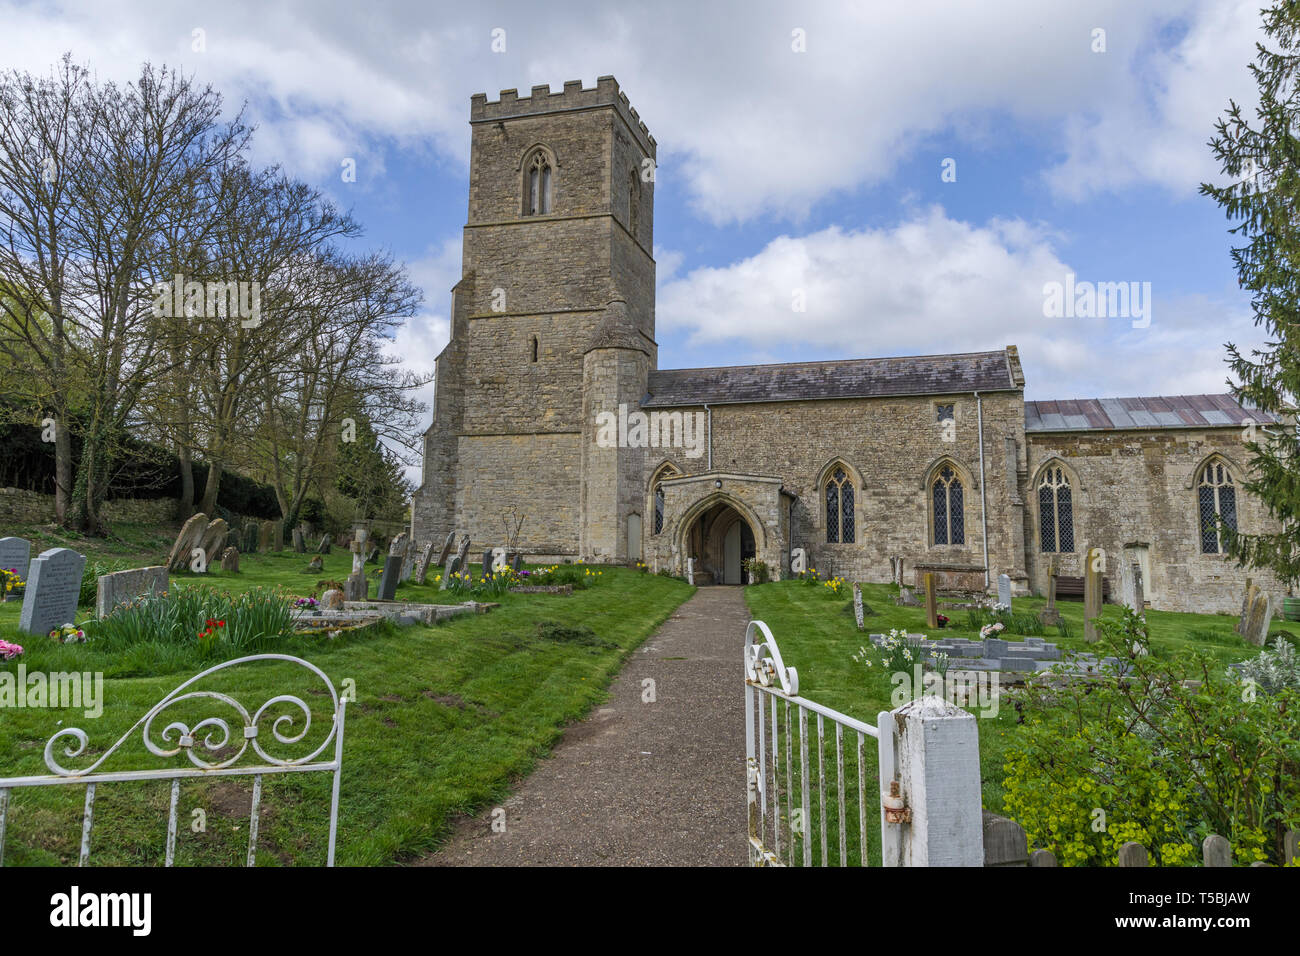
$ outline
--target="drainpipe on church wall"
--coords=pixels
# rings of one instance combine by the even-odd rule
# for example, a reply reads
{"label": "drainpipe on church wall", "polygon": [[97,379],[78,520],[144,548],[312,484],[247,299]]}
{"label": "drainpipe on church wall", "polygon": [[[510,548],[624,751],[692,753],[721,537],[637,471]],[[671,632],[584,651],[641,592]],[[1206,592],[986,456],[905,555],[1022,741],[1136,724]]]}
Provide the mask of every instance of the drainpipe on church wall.
{"label": "drainpipe on church wall", "polygon": [[987,500],[986,491],[984,441],[982,415],[982,398],[976,390],[973,394],[977,403],[977,411],[980,477],[983,556],[985,567],[984,579],[986,591],[990,583],[988,560]]}

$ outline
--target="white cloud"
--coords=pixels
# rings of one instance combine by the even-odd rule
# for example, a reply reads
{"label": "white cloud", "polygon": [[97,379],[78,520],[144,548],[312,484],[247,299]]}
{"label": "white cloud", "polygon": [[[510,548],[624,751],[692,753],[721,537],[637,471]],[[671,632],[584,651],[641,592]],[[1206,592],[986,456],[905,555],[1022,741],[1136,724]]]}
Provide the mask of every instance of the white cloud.
{"label": "white cloud", "polygon": [[[1224,391],[1223,339],[1252,343],[1259,338],[1246,309],[1203,299],[1172,300],[1154,288],[1151,327],[1135,330],[1131,318],[1045,318],[1043,286],[1076,271],[1054,251],[1051,232],[1019,220],[994,220],[979,226],[952,219],[936,206],[890,228],[851,231],[833,227],[800,237],[778,236],[756,254],[725,267],[696,269],[663,285],[656,309],[660,338],[683,339],[684,365],[714,365],[718,352],[756,362],[789,360],[791,356],[832,358],[989,350],[1017,344],[1026,367],[1028,398]],[[1128,281],[1132,276],[1079,276],[1080,281]],[[807,311],[794,311],[794,298],[802,292]]]}
{"label": "white cloud", "polygon": [[[1012,130],[1059,141],[1063,158],[1048,180],[1059,193],[1076,198],[1097,190],[1151,182],[1184,192],[1205,175],[1209,127],[1230,94],[1249,99],[1248,61],[1258,20],[1257,0],[1103,0],[1083,6],[1027,0],[964,4],[923,0],[889,5],[832,0],[795,5],[767,0],[744,5],[669,2],[592,12],[590,5],[556,0],[545,5],[499,4],[459,10],[450,18],[423,1],[325,8],[304,1],[271,6],[251,0],[234,0],[193,13],[163,0],[115,0],[55,9],[1,1],[0,61],[42,72],[66,49],[107,77],[130,78],[144,59],[179,65],[223,90],[234,104],[248,98],[267,138],[280,141],[299,173],[335,166],[365,136],[428,144],[464,163],[469,143],[465,125],[470,93],[582,78],[589,86],[599,74],[615,72],[661,144],[662,175],[714,223],[773,217],[799,223],[815,202],[880,179],[918,158],[918,147],[939,138],[944,156],[979,148]],[[1091,52],[1091,31],[1107,29],[1107,53]],[[1171,50],[1158,31],[1181,26],[1187,33]],[[506,29],[507,52],[491,52],[491,30]],[[806,30],[807,52],[791,51],[791,30]],[[191,30],[206,29],[206,51],[191,51]],[[307,128],[271,135],[278,124]]]}

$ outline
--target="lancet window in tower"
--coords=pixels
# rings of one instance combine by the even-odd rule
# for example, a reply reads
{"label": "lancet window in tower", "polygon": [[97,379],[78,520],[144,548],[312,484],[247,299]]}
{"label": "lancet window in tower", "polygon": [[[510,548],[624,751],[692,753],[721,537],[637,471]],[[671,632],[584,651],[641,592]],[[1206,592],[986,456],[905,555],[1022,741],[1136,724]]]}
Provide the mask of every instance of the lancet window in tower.
{"label": "lancet window in tower", "polygon": [[543,215],[550,214],[552,210],[553,171],[550,159],[546,152],[539,148],[533,152],[526,166],[524,215]]}

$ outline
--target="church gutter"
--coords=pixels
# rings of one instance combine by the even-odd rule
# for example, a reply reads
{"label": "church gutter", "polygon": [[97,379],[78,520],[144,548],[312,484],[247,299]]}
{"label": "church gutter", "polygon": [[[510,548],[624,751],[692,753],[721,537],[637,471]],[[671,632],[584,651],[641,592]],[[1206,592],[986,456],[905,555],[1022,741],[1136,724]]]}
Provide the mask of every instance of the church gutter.
{"label": "church gutter", "polygon": [[982,412],[982,400],[979,391],[972,392],[977,402],[978,436],[979,448],[981,504],[981,514],[984,564],[984,580],[986,591],[990,583],[988,560],[987,500],[986,491],[984,442]]}

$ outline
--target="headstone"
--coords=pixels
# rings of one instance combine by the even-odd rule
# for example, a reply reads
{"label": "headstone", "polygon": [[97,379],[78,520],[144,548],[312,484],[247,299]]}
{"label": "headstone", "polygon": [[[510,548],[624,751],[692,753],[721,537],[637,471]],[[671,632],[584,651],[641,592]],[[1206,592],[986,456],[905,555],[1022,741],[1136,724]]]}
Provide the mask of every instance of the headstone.
{"label": "headstone", "polygon": [[934,629],[938,628],[937,599],[933,572],[927,572],[924,577],[925,591],[926,591],[925,600],[927,623],[928,628]]}
{"label": "headstone", "polygon": [[1144,583],[1141,566],[1133,563],[1132,568],[1134,580],[1134,609],[1140,615],[1144,613],[1145,607],[1145,600]]}
{"label": "headstone", "polygon": [[208,520],[205,514],[197,513],[188,519],[183,526],[176,539],[168,559],[167,566],[170,571],[182,571],[189,567],[192,550],[199,546],[208,525]]}
{"label": "headstone", "polygon": [[332,535],[328,533],[323,535],[318,548],[318,554],[327,555],[331,553],[332,543]]}
{"label": "headstone", "polygon": [[70,549],[54,548],[43,552],[31,562],[20,619],[19,628],[23,633],[45,635],[50,631],[67,623],[74,623],[86,557]]}
{"label": "headstone", "polygon": [[459,566],[459,557],[455,554],[446,559],[443,576],[440,586],[440,590],[447,590],[450,585],[452,575],[456,572]]}
{"label": "headstone", "polygon": [[228,533],[228,526],[224,519],[217,518],[209,524],[198,546],[205,552],[205,560],[208,567],[214,564],[224,549]]}
{"label": "headstone", "polygon": [[513,559],[511,563],[511,567],[514,572],[518,573],[522,570],[523,558],[522,552],[516,551],[514,554]]}
{"label": "headstone", "polygon": [[405,582],[409,581],[413,578],[419,550],[418,545],[412,540],[408,541],[403,559],[400,582]]}
{"label": "headstone", "polygon": [[269,553],[271,549],[272,541],[274,530],[274,523],[269,520],[264,520],[259,527],[259,535],[258,550],[262,553]]}
{"label": "headstone", "polygon": [[1092,643],[1099,639],[1095,621],[1102,614],[1103,585],[1101,548],[1090,548],[1086,554],[1086,563],[1084,569],[1084,608],[1085,626],[1084,637],[1086,642]]}
{"label": "headstone", "polygon": [[507,550],[504,546],[491,549],[492,562],[491,566],[494,574],[507,569]]}
{"label": "headstone", "polygon": [[344,601],[344,592],[337,589],[329,589],[324,591],[321,597],[320,601],[322,608],[335,610],[342,609]]}
{"label": "headstone", "polygon": [[904,559],[901,555],[891,558],[891,562],[895,584],[901,588],[904,581]]}
{"label": "headstone", "polygon": [[[101,620],[106,617],[118,606],[131,603],[137,598],[152,593],[161,593],[168,588],[168,569],[164,566],[152,566],[144,568],[120,571],[98,576],[97,583],[96,617]],[[58,623],[67,623],[73,619],[69,618]]]}
{"label": "headstone", "polygon": [[1047,601],[1046,606],[1040,611],[1038,616],[1041,623],[1045,625],[1057,625],[1060,621],[1060,615],[1056,605],[1057,567],[1054,559],[1051,559],[1048,566]]}
{"label": "headstone", "polygon": [[998,602],[1009,609],[1011,606],[1011,582],[1009,577],[1006,573],[998,575]]}
{"label": "headstone", "polygon": [[457,554],[458,561],[457,566],[458,570],[464,571],[468,571],[468,555],[470,548],[470,536],[466,534],[462,537]]}
{"label": "headstone", "polygon": [[859,630],[864,630],[864,615],[862,593],[860,584],[856,583],[853,586],[853,603],[856,623]]}
{"label": "headstone", "polygon": [[239,573],[239,559],[240,553],[236,547],[227,547],[223,553],[221,560],[222,570],[231,573]]}
{"label": "headstone", "polygon": [[486,549],[483,554],[481,568],[482,566],[482,575],[485,579],[493,577],[493,553],[492,549]]}
{"label": "headstone", "polygon": [[446,538],[436,560],[433,565],[439,567],[443,567],[455,544],[455,531],[450,531]]}
{"label": "headstone", "polygon": [[404,556],[407,548],[408,536],[405,532],[401,532],[394,538],[389,547],[389,554],[393,556]]}
{"label": "headstone", "polygon": [[284,548],[284,520],[279,520],[273,523],[272,537],[273,543],[273,550],[277,552],[283,552]]}
{"label": "headstone", "polygon": [[1120,576],[1121,604],[1141,613],[1141,609],[1136,603],[1136,582],[1133,573],[1139,568],[1136,564],[1126,561],[1121,565]]}
{"label": "headstone", "polygon": [[432,561],[435,544],[431,539],[424,548],[416,567],[415,576],[415,584],[422,585],[426,584],[428,569]]}
{"label": "headstone", "polygon": [[380,581],[377,598],[382,601],[390,601],[394,600],[401,572],[403,559],[400,555],[390,554],[385,561],[382,577]]}
{"label": "headstone", "polygon": [[300,526],[293,529],[292,535],[294,551],[298,553],[306,553],[305,536]]}
{"label": "headstone", "polygon": [[915,596],[911,587],[904,585],[900,585],[900,594],[895,600],[896,605],[902,606],[915,607],[921,606],[920,602]]}
{"label": "headstone", "polygon": [[1241,612],[1240,612],[1238,624],[1235,629],[1237,633],[1243,635],[1245,634],[1250,612],[1257,590],[1251,579],[1246,578],[1244,597]]}
{"label": "headstone", "polygon": [[0,569],[11,570],[15,571],[21,580],[26,581],[30,562],[30,544],[26,539],[17,537],[5,537],[0,539]]}
{"label": "headstone", "polygon": [[259,527],[257,523],[252,521],[245,522],[243,530],[242,553],[256,553],[258,547],[259,535]]}
{"label": "headstone", "polygon": [[376,546],[372,546],[366,559],[366,563],[371,564],[377,564],[379,559],[380,549]]}
{"label": "headstone", "polygon": [[363,571],[358,570],[351,573],[345,582],[344,594],[347,601],[363,601],[368,600],[368,582]]}
{"label": "headstone", "polygon": [[308,564],[307,570],[315,572],[323,571],[323,558],[319,555],[315,555]]}
{"label": "headstone", "polygon": [[1260,646],[1265,644],[1273,612],[1273,606],[1268,593],[1262,590],[1257,590],[1251,608],[1244,637],[1249,643]]}

